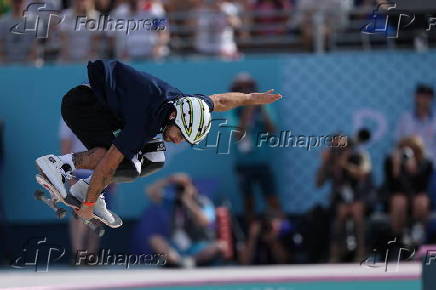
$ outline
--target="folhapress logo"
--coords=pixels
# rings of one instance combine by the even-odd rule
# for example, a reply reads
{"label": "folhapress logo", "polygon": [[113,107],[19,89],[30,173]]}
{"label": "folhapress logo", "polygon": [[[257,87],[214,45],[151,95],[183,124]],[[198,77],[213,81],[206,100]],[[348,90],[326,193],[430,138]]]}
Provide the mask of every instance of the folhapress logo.
{"label": "folhapress logo", "polygon": [[373,10],[371,17],[371,22],[367,24],[361,28],[362,33],[369,34],[384,34],[388,38],[398,38],[400,30],[408,27],[414,23],[416,17],[415,14],[408,11],[402,10],[397,9],[397,4],[392,2],[387,2],[385,3],[378,4],[377,9]]}
{"label": "folhapress logo", "polygon": [[[368,257],[361,261],[360,265],[366,267],[370,269],[384,268],[384,272],[398,272],[400,267],[400,261],[409,261],[414,257],[416,252],[415,248],[406,248],[402,247],[395,236],[393,241],[388,241],[384,253],[377,253],[377,249],[373,249],[372,254]],[[393,269],[390,265],[392,260],[395,262],[395,266]],[[397,257],[392,257],[391,255],[392,251]],[[384,254],[384,259],[382,258]]]}
{"label": "folhapress logo", "polygon": [[226,155],[230,154],[232,141],[236,143],[240,141],[244,138],[246,134],[245,130],[239,127],[230,125],[228,124],[226,119],[213,119],[211,127],[216,126],[212,124],[219,123],[216,125],[220,128],[215,132],[213,131],[207,135],[207,137],[203,141],[196,145],[191,146],[195,150],[205,150],[216,149],[216,154]]}
{"label": "folhapress logo", "polygon": [[10,32],[16,34],[21,34],[34,33],[37,39],[44,39],[48,38],[49,30],[51,25],[55,24],[55,25],[59,24],[64,20],[64,16],[60,11],[49,9],[45,3],[30,3],[27,7],[23,12],[23,20],[19,23],[10,28]]}
{"label": "folhapress logo", "polygon": [[34,267],[36,272],[47,272],[51,263],[60,260],[64,256],[65,252],[65,248],[57,245],[47,243],[47,237],[42,237],[38,238],[32,238],[26,241],[22,249],[21,255],[19,256],[10,263],[13,268],[23,268]]}

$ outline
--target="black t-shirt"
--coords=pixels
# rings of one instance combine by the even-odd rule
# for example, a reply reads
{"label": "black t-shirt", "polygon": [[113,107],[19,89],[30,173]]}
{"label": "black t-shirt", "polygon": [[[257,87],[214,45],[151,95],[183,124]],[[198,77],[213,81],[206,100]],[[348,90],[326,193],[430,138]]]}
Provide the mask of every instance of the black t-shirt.
{"label": "black t-shirt", "polygon": [[185,94],[176,88],[161,80],[147,73],[138,71],[131,67],[115,60],[97,60],[88,64],[88,76],[91,87],[101,102],[108,106],[109,109],[121,120],[123,127],[121,131],[114,140],[113,143],[127,158],[131,159],[142,147],[147,142],[161,132],[173,107],[169,102],[182,97],[191,96],[203,99],[208,104],[211,111],[213,111],[213,102],[208,96],[197,94],[193,95]]}
{"label": "black t-shirt", "polygon": [[430,180],[433,170],[433,166],[430,160],[425,159],[418,163],[417,167],[418,166],[416,174],[411,174],[406,171],[403,164],[401,164],[399,176],[394,178],[393,173],[393,160],[391,155],[386,157],[384,164],[385,182],[388,189],[390,193],[399,193],[412,194],[424,192],[427,192]]}

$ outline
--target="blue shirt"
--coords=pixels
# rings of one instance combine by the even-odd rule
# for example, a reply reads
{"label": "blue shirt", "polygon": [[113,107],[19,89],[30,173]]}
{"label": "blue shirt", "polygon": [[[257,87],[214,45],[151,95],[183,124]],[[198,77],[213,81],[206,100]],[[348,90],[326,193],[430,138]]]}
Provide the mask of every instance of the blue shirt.
{"label": "blue shirt", "polygon": [[[271,149],[268,145],[262,144],[262,146],[258,146],[259,142],[260,134],[267,132],[264,121],[261,115],[261,106],[256,107],[248,126],[246,129],[246,134],[244,138],[238,142],[232,142],[233,150],[237,166],[238,165],[246,166],[266,164],[271,163]],[[233,117],[235,124],[239,124],[243,108],[239,108],[234,111]],[[269,106],[264,106],[264,108],[272,119],[274,115]],[[276,135],[275,133],[270,135]]]}
{"label": "blue shirt", "polygon": [[131,67],[115,60],[97,60],[88,64],[88,76],[90,85],[99,100],[109,108],[120,120],[123,125],[120,132],[114,140],[113,143],[124,156],[130,159],[142,148],[144,144],[161,132],[167,122],[169,113],[174,109],[173,105],[168,102],[183,97],[190,96],[203,99],[208,104],[211,111],[213,111],[213,101],[207,96],[199,94],[193,95],[184,94],[178,89],[159,79],[147,73],[138,71]]}

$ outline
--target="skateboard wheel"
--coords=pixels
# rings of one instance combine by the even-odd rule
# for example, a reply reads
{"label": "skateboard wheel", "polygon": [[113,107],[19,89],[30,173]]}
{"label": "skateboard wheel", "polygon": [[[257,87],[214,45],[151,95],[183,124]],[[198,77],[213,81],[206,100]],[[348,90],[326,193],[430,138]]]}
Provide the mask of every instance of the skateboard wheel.
{"label": "skateboard wheel", "polygon": [[63,219],[66,215],[66,210],[62,208],[58,208],[56,211],[57,216],[59,219]]}
{"label": "skateboard wheel", "polygon": [[44,197],[44,192],[40,190],[36,190],[34,194],[34,197],[38,200],[42,200],[43,195]]}

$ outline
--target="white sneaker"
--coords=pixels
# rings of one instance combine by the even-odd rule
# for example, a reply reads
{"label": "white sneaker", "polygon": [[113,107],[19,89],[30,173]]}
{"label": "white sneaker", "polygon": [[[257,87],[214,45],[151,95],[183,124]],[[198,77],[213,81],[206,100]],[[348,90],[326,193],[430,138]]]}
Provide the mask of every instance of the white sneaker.
{"label": "white sneaker", "polygon": [[65,199],[67,195],[65,184],[66,179],[71,177],[71,173],[64,170],[65,164],[61,161],[59,157],[54,155],[46,155],[36,159],[36,164],[46,176],[48,179],[59,192]]}
{"label": "white sneaker", "polygon": [[70,187],[70,193],[81,202],[82,202],[85,200],[87,191],[89,186],[84,180],[80,179]]}
{"label": "white sneaker", "polygon": [[[96,202],[96,203],[94,207],[94,214],[100,218],[105,220],[109,223],[111,224],[115,222],[115,219],[110,211],[107,209],[105,200],[103,195],[102,193]],[[89,186],[84,180],[80,179],[75,184],[71,186],[70,191],[70,193],[80,201],[82,202],[85,200],[87,191]]]}
{"label": "white sneaker", "polygon": [[115,219],[111,212],[106,208],[106,204],[103,193],[101,194],[96,203],[94,207],[94,214],[100,218],[106,220],[108,223],[113,224],[115,221]]}

